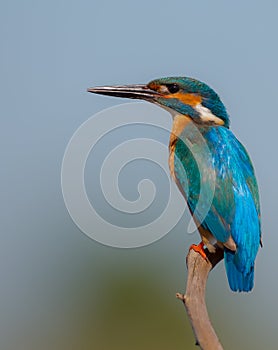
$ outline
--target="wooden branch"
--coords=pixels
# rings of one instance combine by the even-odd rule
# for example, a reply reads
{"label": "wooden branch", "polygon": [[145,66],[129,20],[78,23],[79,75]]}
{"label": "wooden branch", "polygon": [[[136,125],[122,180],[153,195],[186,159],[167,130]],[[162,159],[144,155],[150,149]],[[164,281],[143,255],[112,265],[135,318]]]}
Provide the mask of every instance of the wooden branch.
{"label": "wooden branch", "polygon": [[216,252],[212,254],[205,250],[208,258],[207,261],[198,253],[193,250],[190,250],[187,256],[188,277],[187,278],[186,294],[177,293],[176,297],[183,301],[187,313],[196,339],[196,345],[199,345],[202,350],[224,350],[212,326],[208,314],[205,299],[206,284],[209,272],[213,269],[215,265],[223,259],[223,250],[217,247]]}

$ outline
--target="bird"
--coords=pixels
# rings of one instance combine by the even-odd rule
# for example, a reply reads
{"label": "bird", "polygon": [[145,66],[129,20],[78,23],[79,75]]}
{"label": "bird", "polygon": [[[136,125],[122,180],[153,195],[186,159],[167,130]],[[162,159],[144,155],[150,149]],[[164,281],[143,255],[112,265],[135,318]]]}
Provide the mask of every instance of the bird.
{"label": "bird", "polygon": [[[172,127],[169,143],[169,166],[171,175],[185,199],[201,236],[201,244],[190,246],[206,260],[205,247],[213,254],[218,246],[224,251],[224,261],[228,282],[231,290],[235,292],[250,292],[254,285],[254,271],[255,261],[259,248],[262,243],[260,202],[258,186],[253,165],[245,148],[230,129],[230,117],[218,94],[204,82],[188,77],[166,77],[153,80],[146,84],[88,87],[87,92],[131,99],[138,99],[153,103],[167,110],[172,115]],[[206,189],[201,197],[202,188]]]}

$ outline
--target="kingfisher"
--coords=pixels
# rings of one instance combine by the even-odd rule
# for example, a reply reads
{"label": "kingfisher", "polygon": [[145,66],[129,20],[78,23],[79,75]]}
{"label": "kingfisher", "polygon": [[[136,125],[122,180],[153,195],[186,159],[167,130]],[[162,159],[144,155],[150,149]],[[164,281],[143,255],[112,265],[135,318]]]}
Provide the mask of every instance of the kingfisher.
{"label": "kingfisher", "polygon": [[217,246],[223,248],[225,267],[229,285],[232,291],[247,292],[252,290],[254,283],[254,268],[256,256],[261,242],[261,219],[258,187],[252,163],[245,148],[230,130],[230,119],[225,107],[217,93],[205,83],[189,77],[168,77],[153,80],[147,84],[93,87],[86,90],[91,93],[134,99],[141,99],[155,104],[169,111],[173,120],[169,144],[169,166],[171,175],[185,199],[201,236],[201,243],[190,247],[198,252],[206,259],[205,246],[212,254]]}

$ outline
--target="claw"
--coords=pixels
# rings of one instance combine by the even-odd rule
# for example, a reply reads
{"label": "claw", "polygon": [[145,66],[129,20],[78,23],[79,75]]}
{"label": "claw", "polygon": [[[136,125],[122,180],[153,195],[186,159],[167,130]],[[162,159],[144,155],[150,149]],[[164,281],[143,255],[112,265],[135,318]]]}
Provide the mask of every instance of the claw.
{"label": "claw", "polygon": [[193,250],[198,253],[207,261],[208,261],[207,255],[206,254],[204,250],[204,244],[202,241],[201,243],[197,245],[193,244],[190,246],[189,251],[192,249]]}

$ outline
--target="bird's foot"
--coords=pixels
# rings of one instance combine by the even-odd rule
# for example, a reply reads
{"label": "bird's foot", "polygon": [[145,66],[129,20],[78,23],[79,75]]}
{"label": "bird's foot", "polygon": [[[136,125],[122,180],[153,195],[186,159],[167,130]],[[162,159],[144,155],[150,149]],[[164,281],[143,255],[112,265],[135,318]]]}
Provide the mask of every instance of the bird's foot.
{"label": "bird's foot", "polygon": [[189,251],[192,250],[193,250],[198,253],[207,261],[208,261],[207,255],[206,254],[204,250],[204,244],[202,241],[201,243],[197,245],[193,244],[190,246]]}

